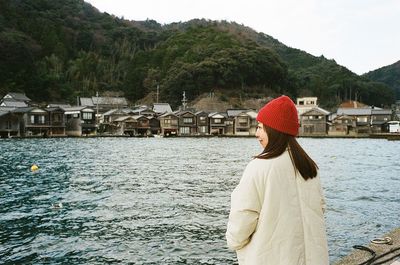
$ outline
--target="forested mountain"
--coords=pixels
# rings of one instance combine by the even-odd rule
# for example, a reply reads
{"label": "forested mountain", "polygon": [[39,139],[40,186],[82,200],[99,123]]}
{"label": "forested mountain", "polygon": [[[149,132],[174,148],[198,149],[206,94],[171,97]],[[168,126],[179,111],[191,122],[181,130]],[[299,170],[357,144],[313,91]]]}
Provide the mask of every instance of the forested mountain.
{"label": "forested mountain", "polygon": [[380,82],[384,83],[395,90],[397,100],[398,99],[400,99],[400,61],[399,61],[395,63],[394,64],[377,69],[378,70],[371,71],[363,75],[373,81]]}
{"label": "forested mountain", "polygon": [[321,106],[332,107],[344,99],[356,97],[366,103],[378,106],[392,103],[394,99],[394,91],[387,86],[356,75],[344,67],[337,65],[335,61],[313,56],[301,50],[290,48],[264,33],[258,33],[246,26],[220,21],[194,20],[184,23],[176,23],[161,25],[155,21],[128,21],[102,12],[81,0],[0,0],[0,96],[10,91],[20,91],[37,101],[75,101],[76,96],[93,96],[97,90],[101,93],[112,91],[124,94],[132,103],[155,91],[159,85],[161,101],[169,102],[174,106],[178,105],[184,90],[190,101],[208,92],[221,92],[226,97],[254,98],[278,95],[284,93],[293,97],[311,95],[320,97]]}

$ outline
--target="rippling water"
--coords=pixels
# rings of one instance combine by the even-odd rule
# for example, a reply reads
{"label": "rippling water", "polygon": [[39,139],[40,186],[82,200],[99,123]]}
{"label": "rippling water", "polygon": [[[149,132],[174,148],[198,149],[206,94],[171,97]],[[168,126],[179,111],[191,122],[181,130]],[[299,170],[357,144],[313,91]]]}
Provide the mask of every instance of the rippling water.
{"label": "rippling water", "polygon": [[[261,150],[254,138],[174,138],[69,138],[65,139],[46,139],[0,140],[0,264],[99,264],[120,263],[143,264],[235,264],[235,254],[227,250],[224,236],[229,208],[230,193],[238,182],[246,163]],[[319,165],[328,206],[326,217],[327,221],[330,254],[332,262],[349,252],[353,244],[367,244],[369,240],[399,226],[400,178],[399,142],[367,139],[299,139],[301,143]],[[39,170],[33,173],[29,171],[32,164],[38,164]],[[62,203],[62,208],[52,208],[54,203]]]}

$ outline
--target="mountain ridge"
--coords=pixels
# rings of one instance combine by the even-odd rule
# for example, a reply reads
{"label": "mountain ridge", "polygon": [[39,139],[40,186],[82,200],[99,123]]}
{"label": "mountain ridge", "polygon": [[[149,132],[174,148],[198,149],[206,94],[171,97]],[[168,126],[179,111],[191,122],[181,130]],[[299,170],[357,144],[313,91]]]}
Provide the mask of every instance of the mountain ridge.
{"label": "mountain ridge", "polygon": [[235,97],[243,100],[287,94],[293,98],[301,96],[317,96],[320,100],[321,105],[328,108],[336,106],[341,100],[356,98],[374,106],[389,105],[395,100],[393,89],[380,82],[374,82],[363,76],[359,76],[349,70],[322,56],[316,57],[301,50],[289,47],[270,36],[234,22],[195,19],[187,22],[162,25],[153,20],[139,21],[129,21],[104,13],[100,13],[96,8],[81,0],[52,1],[48,0],[30,0],[22,1],[0,0],[0,62],[0,94],[15,91],[25,92],[29,96],[38,101],[58,101],[63,100],[74,102],[77,96],[93,96],[96,92],[121,91],[132,103],[140,100],[159,87],[161,100],[169,102],[174,106],[179,105],[183,90],[192,101],[204,93],[224,91],[224,97]]}

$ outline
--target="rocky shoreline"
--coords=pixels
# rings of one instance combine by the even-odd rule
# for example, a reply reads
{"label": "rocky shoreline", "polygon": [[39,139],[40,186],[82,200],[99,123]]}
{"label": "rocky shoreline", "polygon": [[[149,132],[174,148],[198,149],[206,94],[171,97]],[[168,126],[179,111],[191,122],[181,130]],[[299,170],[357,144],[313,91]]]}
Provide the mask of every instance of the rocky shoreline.
{"label": "rocky shoreline", "polygon": [[[375,252],[377,257],[392,250],[396,250],[394,252],[387,255],[376,261],[377,264],[388,265],[400,264],[400,256],[392,259],[390,258],[400,254],[400,228],[397,228],[382,236],[381,239],[388,237],[392,240],[391,244],[387,244],[385,243],[381,244],[371,243],[366,246]],[[360,250],[356,249],[346,256],[332,265],[352,265],[367,264],[371,263],[363,263],[372,257],[372,254],[367,251]],[[388,259],[389,260],[383,263],[377,263]],[[397,260],[399,263],[396,263]]]}

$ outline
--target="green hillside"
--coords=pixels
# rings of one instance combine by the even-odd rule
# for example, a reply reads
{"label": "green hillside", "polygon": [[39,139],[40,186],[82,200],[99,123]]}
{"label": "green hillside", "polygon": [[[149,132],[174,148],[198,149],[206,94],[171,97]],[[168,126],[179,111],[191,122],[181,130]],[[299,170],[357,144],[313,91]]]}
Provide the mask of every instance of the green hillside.
{"label": "green hillside", "polygon": [[258,33],[246,26],[220,21],[194,20],[184,23],[174,23],[162,26],[155,21],[128,21],[101,12],[81,0],[26,0],[22,1],[0,0],[0,96],[10,91],[20,91],[37,101],[68,101],[74,103],[77,96],[92,96],[98,91],[102,93],[111,91],[122,94],[132,102],[139,100],[154,92],[159,85],[161,101],[169,102],[174,106],[178,105],[184,90],[190,101],[205,93],[214,92],[224,93],[225,97],[255,98],[280,95],[284,93],[293,97],[313,95],[319,97],[321,105],[325,107],[333,107],[342,100],[356,97],[366,103],[378,106],[391,104],[394,100],[394,91],[383,83],[373,82],[366,78],[358,76],[347,69],[323,57],[316,57],[300,50],[288,47],[264,33]]}
{"label": "green hillside", "polygon": [[369,79],[377,82],[381,82],[394,89],[396,96],[397,99],[400,99],[400,61],[397,62],[391,65],[383,67],[373,71],[367,72],[369,73],[364,74],[365,77]]}

